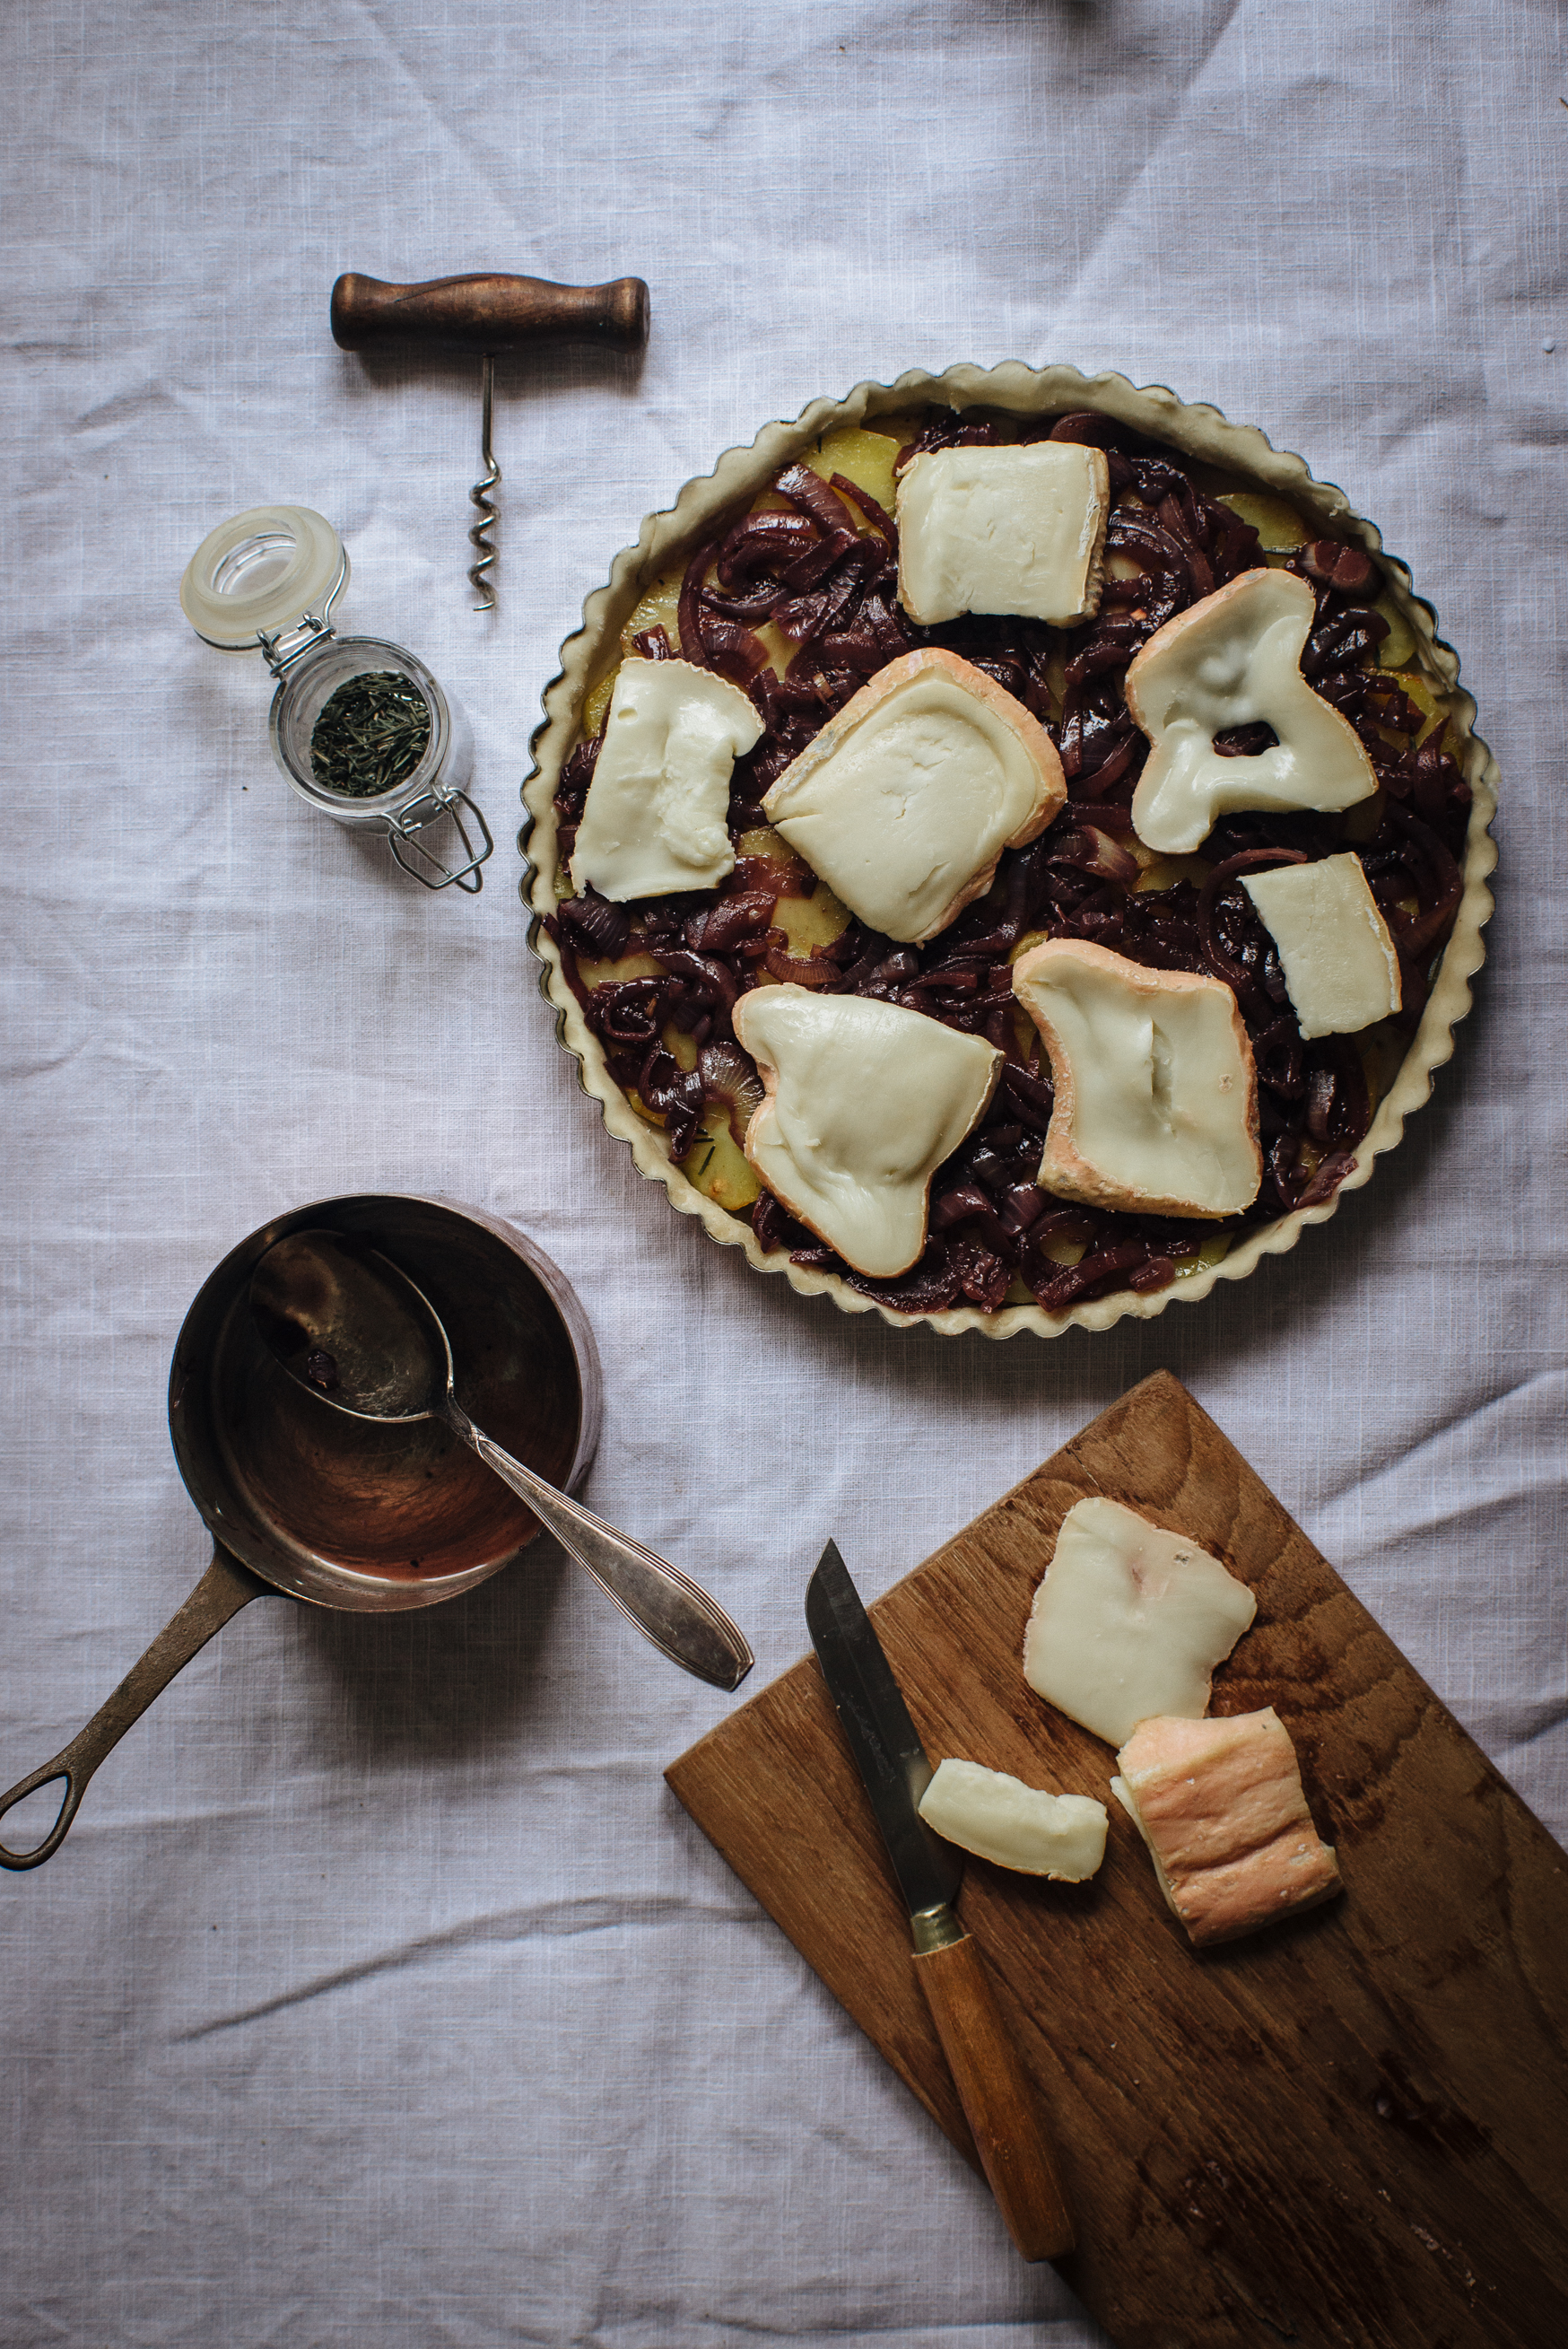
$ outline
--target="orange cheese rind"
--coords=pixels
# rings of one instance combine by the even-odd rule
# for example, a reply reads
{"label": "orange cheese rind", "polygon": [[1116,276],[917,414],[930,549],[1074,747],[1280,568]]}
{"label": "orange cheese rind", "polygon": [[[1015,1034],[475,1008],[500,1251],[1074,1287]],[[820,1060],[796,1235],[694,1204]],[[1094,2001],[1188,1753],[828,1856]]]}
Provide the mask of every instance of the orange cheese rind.
{"label": "orange cheese rind", "polygon": [[1203,1721],[1160,1716],[1141,1721],[1119,1752],[1111,1791],[1132,1819],[1150,1853],[1166,1901],[1197,1947],[1233,1940],[1334,1897],[1342,1885],[1335,1850],[1320,1839],[1307,1806],[1293,1742],[1272,1707],[1253,1713]]}

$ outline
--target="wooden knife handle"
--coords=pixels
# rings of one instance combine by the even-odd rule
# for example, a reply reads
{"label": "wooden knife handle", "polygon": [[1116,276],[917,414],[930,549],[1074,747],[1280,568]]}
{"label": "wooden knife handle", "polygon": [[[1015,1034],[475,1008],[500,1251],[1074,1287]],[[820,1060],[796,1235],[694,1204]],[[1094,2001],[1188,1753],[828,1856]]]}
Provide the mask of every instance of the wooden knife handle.
{"label": "wooden knife handle", "polygon": [[359,351],[413,342],[430,347],[480,354],[511,351],[542,343],[586,341],[631,351],[647,341],[649,294],[645,282],[632,276],[597,286],[571,286],[530,277],[486,273],[400,285],[350,273],[340,275],[331,292],[332,336],[342,349]]}
{"label": "wooden knife handle", "polygon": [[1024,2259],[1034,2261],[1065,2256],[1077,2240],[1055,2161],[1042,2127],[1034,2091],[998,2013],[977,1946],[966,1933],[954,1941],[914,1957],[916,1974],[937,2031],[984,2168],[1006,2224]]}

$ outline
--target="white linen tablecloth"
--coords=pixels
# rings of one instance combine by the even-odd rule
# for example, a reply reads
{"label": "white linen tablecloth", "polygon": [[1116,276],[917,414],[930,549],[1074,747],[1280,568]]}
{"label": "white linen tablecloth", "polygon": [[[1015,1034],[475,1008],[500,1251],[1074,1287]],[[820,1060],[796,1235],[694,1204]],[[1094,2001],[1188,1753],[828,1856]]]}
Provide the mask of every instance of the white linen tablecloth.
{"label": "white linen tablecloth", "polygon": [[[7,762],[0,1785],[72,1735],[196,1579],[207,1546],[169,1451],[165,1372],[184,1309],[216,1259],[274,1211],[356,1188],[439,1189],[517,1220],[577,1283],[603,1351],[608,1416],[588,1498],[713,1586],[753,1636],[759,1686],[803,1648],[802,1586],[829,1531],[872,1593],[904,1572],[1141,1375],[1166,1364],[1188,1383],[1554,1832],[1568,1829],[1563,1554],[1563,792],[1564,16],[1541,0],[1285,8],[1260,0],[776,0],[766,8],[269,0],[27,0],[6,19],[4,733]],[[579,1094],[526,956],[512,840],[539,697],[582,605],[645,514],[765,422],[869,376],[1011,357],[1115,367],[1254,422],[1347,490],[1436,602],[1503,770],[1501,900],[1473,1016],[1406,1143],[1328,1227],[1205,1305],[1094,1338],[943,1342],[799,1299],[673,1214]],[[978,2185],[668,1796],[659,1771],[727,1707],[655,1659],[563,1560],[548,1551],[459,1603],[385,1621],[258,1605],[205,1651],[104,1765],[55,1861],[0,1882],[0,2341],[21,2349],[828,2344],[1086,2349],[1101,2337],[1053,2275],[1019,2265]],[[262,667],[204,649],[175,601],[187,556],[223,515],[270,500],[313,505],[339,525],[355,565],[343,621],[418,650],[471,715],[496,853],[479,899],[428,895],[289,794],[269,758]],[[574,282],[645,275],[655,325],[645,366],[579,351],[500,371],[500,610],[467,610],[467,488],[478,472],[478,364],[361,363],[331,344],[326,295],[342,268],[407,280],[488,266]]]}

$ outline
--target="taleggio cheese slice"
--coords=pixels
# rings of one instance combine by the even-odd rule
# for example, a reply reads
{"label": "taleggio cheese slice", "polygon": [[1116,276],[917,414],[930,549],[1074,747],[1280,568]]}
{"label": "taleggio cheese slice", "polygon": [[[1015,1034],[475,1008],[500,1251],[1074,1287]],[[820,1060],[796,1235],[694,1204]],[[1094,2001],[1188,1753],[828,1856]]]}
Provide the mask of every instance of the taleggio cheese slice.
{"label": "taleggio cheese slice", "polygon": [[990,886],[1004,848],[1021,846],[1043,831],[1066,799],[1066,782],[1055,744],[1025,707],[987,675],[944,649],[932,647],[902,657],[876,674],[800,752],[764,796],[763,809],[782,836],[867,926],[902,942],[921,943],[945,928],[962,908]]}
{"label": "taleggio cheese slice", "polygon": [[1058,626],[1072,625],[1098,610],[1102,584],[1103,549],[1109,512],[1109,465],[1104,450],[1074,443],[1045,441],[1026,445],[963,447],[916,455],[900,476],[895,510],[899,533],[899,599],[914,620],[931,626],[970,612],[1033,617]]}
{"label": "taleggio cheese slice", "polygon": [[734,868],[735,855],[726,825],[733,761],[756,747],[764,723],[747,694],[728,680],[682,660],[655,661],[627,657],[618,673],[570,865],[572,879],[579,892],[591,885],[604,897],[620,902],[714,886]]}
{"label": "taleggio cheese slice", "polygon": [[[1126,671],[1126,706],[1153,746],[1133,795],[1131,816],[1140,840],[1161,854],[1195,854],[1221,814],[1239,811],[1342,810],[1371,796],[1378,786],[1370,760],[1349,720],[1315,691],[1300,672],[1300,657],[1313,626],[1316,602],[1307,581],[1281,569],[1246,572],[1168,622],[1141,647]],[[1255,755],[1228,756],[1214,749],[1215,735],[1263,721],[1274,729],[1277,741]]]}
{"label": "taleggio cheese slice", "polygon": [[1071,1718],[1113,1744],[1124,1744],[1139,1723],[1152,1714],[1202,1718],[1208,1707],[1213,1672],[1255,1617],[1255,1600],[1251,1591],[1190,1538],[1155,1526],[1128,1506],[1101,1496],[1075,1503],[1063,1520],[1050,1564],[1037,1591],[1025,1639],[1023,1672],[1031,1688]]}
{"label": "taleggio cheese slice", "polygon": [[1003,1055],[982,1040],[947,1028],[924,1015],[872,999],[824,996],[791,984],[763,987],[740,996],[732,1012],[736,1034],[758,1068],[766,1095],[747,1126],[745,1153],[758,1178],[795,1216],[856,1269],[871,1277],[892,1277],[916,1263],[925,1246],[931,1176],[984,1115],[999,1075]]}
{"label": "taleggio cheese slice", "polygon": [[1352,852],[1243,877],[1243,885],[1276,946],[1287,989],[1304,1038],[1357,1032],[1398,1012],[1403,999],[1398,956],[1359,858]]}
{"label": "taleggio cheese slice", "polygon": [[1007,1868],[1073,1883],[1094,1876],[1103,1860],[1109,1821],[1104,1805],[1088,1796],[1053,1794],[968,1760],[943,1759],[919,1805],[921,1816],[936,1833],[973,1853]]}
{"label": "taleggio cheese slice", "polygon": [[1151,1718],[1142,1722],[1119,1752],[1111,1790],[1136,1824],[1152,1857],[1162,1891],[1194,1945],[1226,1941],[1332,1897],[1342,1888],[1336,1854],[1317,1835],[1305,1799],[1292,1739],[1272,1707],[1254,1713],[1210,1721]]}
{"label": "taleggio cheese slice", "polygon": [[1040,1031],[1051,1066],[1054,1104],[1037,1181],[1054,1195],[1103,1207],[1215,1220],[1239,1212],[1255,1198],[1262,1177],[1254,1061],[1235,997],[1221,981],[1198,974],[1150,969],[1090,943],[1058,938],[1021,954],[1012,970],[1015,993]]}

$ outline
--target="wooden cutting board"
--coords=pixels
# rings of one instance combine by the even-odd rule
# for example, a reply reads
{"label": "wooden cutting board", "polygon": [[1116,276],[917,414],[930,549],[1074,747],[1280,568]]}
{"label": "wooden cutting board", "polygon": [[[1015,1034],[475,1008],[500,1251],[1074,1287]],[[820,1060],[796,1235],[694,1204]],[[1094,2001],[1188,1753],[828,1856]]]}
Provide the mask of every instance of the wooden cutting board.
{"label": "wooden cutting board", "polygon": [[[932,1760],[954,1754],[1109,1803],[1112,1826],[1103,1870],[1085,1887],[1048,1886],[970,1860],[959,1903],[1054,2127],[1081,2241],[1060,2271],[1123,2349],[1557,2349],[1568,2341],[1568,1859],[1223,1436],[1171,1376],[1149,1378],[870,1609]],[[1103,1493],[1199,1541],[1256,1590],[1259,1616],[1214,1684],[1218,1714],[1274,1706],[1294,1734],[1315,1819],[1338,1852],[1346,1889],[1332,1905],[1199,1956],[1164,1906],[1144,1848],[1109,1793],[1110,1750],[1033,1695],[1018,1664],[1031,1599],[1068,1507]],[[963,2152],[974,2153],[911,1963],[908,1923],[814,1659],[808,1657],[732,1715],[666,1772],[676,1796]]]}

